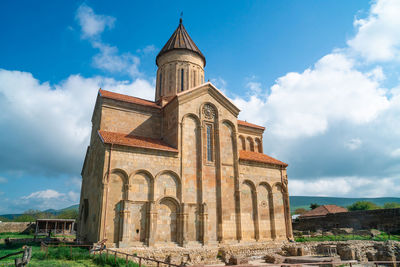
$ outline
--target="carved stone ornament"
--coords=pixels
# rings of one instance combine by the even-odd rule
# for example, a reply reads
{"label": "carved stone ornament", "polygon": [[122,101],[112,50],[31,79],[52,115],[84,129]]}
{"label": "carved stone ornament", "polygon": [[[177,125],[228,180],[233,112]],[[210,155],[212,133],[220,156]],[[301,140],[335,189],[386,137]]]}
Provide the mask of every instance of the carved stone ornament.
{"label": "carved stone ornament", "polygon": [[205,104],[203,108],[203,113],[206,119],[214,119],[215,117],[215,111],[213,107],[209,104]]}

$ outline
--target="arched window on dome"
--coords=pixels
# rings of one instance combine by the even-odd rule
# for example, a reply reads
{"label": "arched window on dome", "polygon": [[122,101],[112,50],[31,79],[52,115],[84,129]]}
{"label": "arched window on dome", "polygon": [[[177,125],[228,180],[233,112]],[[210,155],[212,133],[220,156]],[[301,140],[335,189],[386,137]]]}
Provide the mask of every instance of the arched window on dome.
{"label": "arched window on dome", "polygon": [[184,89],[184,69],[181,69],[181,91],[185,90]]}

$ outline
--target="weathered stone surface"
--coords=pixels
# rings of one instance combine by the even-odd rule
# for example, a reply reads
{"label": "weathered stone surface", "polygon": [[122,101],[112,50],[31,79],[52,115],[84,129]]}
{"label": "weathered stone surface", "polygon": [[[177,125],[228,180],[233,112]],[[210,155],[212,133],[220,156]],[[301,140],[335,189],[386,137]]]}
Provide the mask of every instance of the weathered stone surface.
{"label": "weathered stone surface", "polygon": [[0,233],[9,232],[29,232],[30,230],[34,231],[35,229],[35,223],[33,222],[0,222]]}
{"label": "weathered stone surface", "polygon": [[264,259],[266,263],[271,263],[280,264],[284,262],[285,261],[285,257],[282,256],[278,254],[268,254],[264,256]]}

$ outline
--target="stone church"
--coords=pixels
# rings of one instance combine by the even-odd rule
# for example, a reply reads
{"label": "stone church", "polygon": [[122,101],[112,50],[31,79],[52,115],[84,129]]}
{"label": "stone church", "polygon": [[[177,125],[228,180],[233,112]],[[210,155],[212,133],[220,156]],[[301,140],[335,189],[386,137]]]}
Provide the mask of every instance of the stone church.
{"label": "stone church", "polygon": [[292,239],[292,233],[286,169],[288,165],[265,154],[263,150],[263,135],[265,128],[245,121],[238,120],[239,108],[210,82],[205,82],[205,57],[193,41],[180,20],[178,27],[156,57],[157,75],[154,102],[100,89],[93,112],[91,138],[82,169],[82,182],[79,217],[78,238],[88,242],[97,242],[106,238],[108,245],[117,247],[172,245],[185,246],[210,245]]}

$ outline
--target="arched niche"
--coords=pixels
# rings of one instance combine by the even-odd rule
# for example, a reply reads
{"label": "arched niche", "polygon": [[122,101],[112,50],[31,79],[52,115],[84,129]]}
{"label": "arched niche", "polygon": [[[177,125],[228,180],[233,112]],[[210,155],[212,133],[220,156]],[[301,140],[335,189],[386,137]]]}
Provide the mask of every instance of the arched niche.
{"label": "arched niche", "polygon": [[259,217],[260,237],[262,239],[274,239],[275,237],[274,208],[272,190],[271,186],[266,182],[261,182],[258,186],[258,192],[257,190],[258,196]]}
{"label": "arched niche", "polygon": [[258,233],[257,224],[257,203],[256,188],[253,182],[249,180],[245,180],[241,185],[240,204],[241,218],[242,240],[253,240],[257,238],[257,231]]}
{"label": "arched niche", "polygon": [[261,153],[263,152],[262,145],[262,143],[260,139],[258,138],[256,138],[255,141],[255,151]]}
{"label": "arched niche", "polygon": [[239,149],[242,150],[246,150],[246,143],[245,139],[241,134],[239,137]]}
{"label": "arched niche", "polygon": [[249,151],[253,151],[254,153],[254,143],[253,138],[249,137],[246,138],[247,142],[247,146],[249,150]]}
{"label": "arched niche", "polygon": [[158,201],[157,206],[157,227],[156,242],[178,242],[179,224],[178,226],[179,202],[175,198],[169,197],[163,197]]}
{"label": "arched niche", "polygon": [[284,193],[284,188],[280,182],[276,182],[272,187],[272,192],[274,208],[275,233],[277,239],[282,239],[286,238],[286,228],[285,215],[284,198],[283,191]]}
{"label": "arched niche", "polygon": [[130,179],[129,178],[130,185],[129,200],[138,201],[149,201],[154,199],[154,179],[151,173],[145,170],[139,170],[133,173],[132,172]]}
{"label": "arched niche", "polygon": [[155,178],[154,197],[156,199],[166,196],[170,196],[175,197],[178,199],[181,199],[181,182],[178,175],[174,172],[169,170],[165,170],[158,173]]}
{"label": "arched niche", "polygon": [[113,169],[110,173],[107,186],[108,194],[107,192],[106,221],[106,229],[103,230],[106,232],[106,238],[112,243],[117,243],[121,240],[120,217],[120,213],[123,209],[123,200],[125,197],[125,184],[127,184],[128,178],[126,172],[119,169]]}

